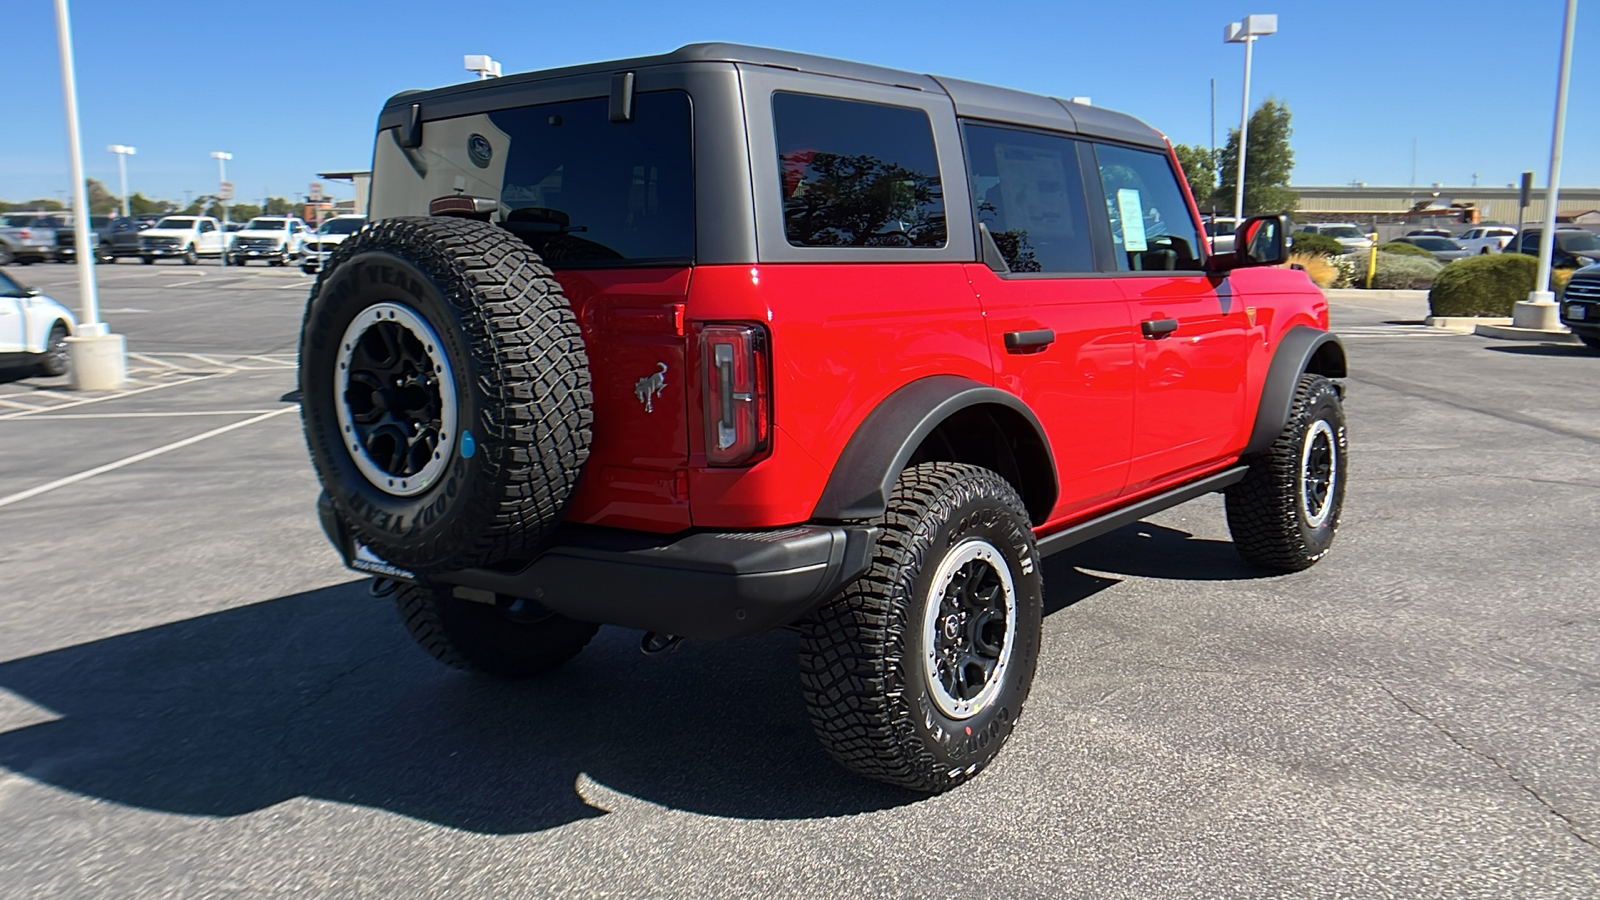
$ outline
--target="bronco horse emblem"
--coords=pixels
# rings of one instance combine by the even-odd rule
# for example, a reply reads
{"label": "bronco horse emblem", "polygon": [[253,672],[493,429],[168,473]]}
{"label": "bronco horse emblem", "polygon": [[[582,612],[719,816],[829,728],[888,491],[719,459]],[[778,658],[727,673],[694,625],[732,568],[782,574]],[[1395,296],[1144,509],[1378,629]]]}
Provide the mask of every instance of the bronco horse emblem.
{"label": "bronco horse emblem", "polygon": [[661,394],[666,386],[665,377],[668,367],[665,362],[658,362],[656,372],[637,381],[635,388],[636,397],[644,404],[647,413],[653,412],[653,399]]}

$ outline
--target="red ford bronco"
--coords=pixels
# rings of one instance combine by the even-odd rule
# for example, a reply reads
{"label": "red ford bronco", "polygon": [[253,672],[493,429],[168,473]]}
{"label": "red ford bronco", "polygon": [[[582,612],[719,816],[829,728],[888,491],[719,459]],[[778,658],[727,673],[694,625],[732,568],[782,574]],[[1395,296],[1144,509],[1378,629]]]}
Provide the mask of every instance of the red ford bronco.
{"label": "red ford bronco", "polygon": [[1013,731],[1030,688],[1041,640],[1041,557],[1208,492],[1224,491],[1229,528],[1246,561],[1276,571],[1302,570],[1326,554],[1339,522],[1347,464],[1340,379],[1347,366],[1323,297],[1302,272],[1286,268],[1287,220],[1269,215],[1240,223],[1235,253],[1209,254],[1195,206],[1165,137],[1134,118],[1095,107],[968,82],[753,47],[702,43],[659,56],[559,69],[394,96],[378,118],[368,227],[339,246],[311,292],[300,344],[304,429],[324,493],[318,507],[327,534],[352,568],[378,576],[417,643],[444,663],[510,677],[546,672],[578,653],[603,622],[646,630],[645,650],[786,626],[799,632],[801,683],[812,724],[828,752],[851,771],[920,791],[944,791],[981,771]]}

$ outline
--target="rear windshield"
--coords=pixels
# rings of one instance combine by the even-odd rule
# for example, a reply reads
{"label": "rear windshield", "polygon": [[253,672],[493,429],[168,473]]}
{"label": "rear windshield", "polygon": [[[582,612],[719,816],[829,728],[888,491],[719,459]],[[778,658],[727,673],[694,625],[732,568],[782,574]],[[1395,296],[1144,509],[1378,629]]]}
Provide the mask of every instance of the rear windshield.
{"label": "rear windshield", "polygon": [[1408,239],[1409,243],[1424,249],[1432,251],[1449,251],[1461,249],[1455,242],[1448,239],[1437,237],[1414,237]]}
{"label": "rear windshield", "polygon": [[502,225],[529,243],[554,268],[652,264],[689,264],[694,258],[694,206],[690,99],[684,91],[641,92],[635,96],[633,121],[610,122],[607,97],[518,108],[491,113],[488,118],[508,139],[500,204]]}
{"label": "rear windshield", "polygon": [[1577,232],[1558,232],[1555,239],[1560,248],[1570,253],[1592,253],[1600,249],[1600,239],[1591,233]]}

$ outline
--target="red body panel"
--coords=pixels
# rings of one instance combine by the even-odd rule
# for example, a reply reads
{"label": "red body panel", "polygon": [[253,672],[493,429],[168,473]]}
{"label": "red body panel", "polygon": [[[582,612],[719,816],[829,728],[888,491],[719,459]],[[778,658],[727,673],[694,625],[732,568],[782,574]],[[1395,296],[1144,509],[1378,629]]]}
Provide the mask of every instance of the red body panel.
{"label": "red body panel", "polygon": [[[989,322],[991,355],[995,361],[997,385],[1020,397],[1038,416],[1054,453],[1061,492],[1050,519],[1072,515],[1118,497],[1127,482],[1135,419],[1135,357],[1139,335],[1122,292],[1113,278],[1079,277],[1003,279],[985,265],[971,264],[967,271]],[[1055,341],[1034,353],[1011,353],[1004,345],[1004,333],[1048,328],[1055,332]]]}
{"label": "red body panel", "polygon": [[[686,377],[686,337],[679,331],[677,309],[688,297],[690,268],[563,271],[556,274],[577,315],[589,355],[594,403],[592,450],[568,512],[569,521],[659,532],[675,532],[691,526],[686,470],[689,454],[689,422]],[[640,380],[661,373],[660,391],[651,394],[649,412],[636,390]]]}
{"label": "red body panel", "polygon": [[[1043,534],[1235,461],[1248,439],[1273,349],[1284,331],[1298,324],[1327,328],[1327,302],[1300,271],[1269,268],[1235,270],[1225,277],[1194,274],[1003,279],[981,264],[930,264],[794,264],[558,273],[589,345],[595,400],[594,444],[568,518],[576,522],[667,533],[694,527],[734,529],[773,527],[809,520],[839,455],[864,418],[895,390],[924,376],[954,373],[1016,393],[1039,417],[1054,454],[1061,492]],[[696,328],[712,322],[755,322],[767,326],[771,340],[774,432],[771,455],[748,467],[707,467]],[[1007,352],[1005,332],[1052,328],[1057,339],[1040,353]],[[1178,318],[1179,331],[1158,341],[1141,337],[1140,320]],[[663,380],[647,412],[638,383],[659,372]]]}
{"label": "red body panel", "polygon": [[690,295],[689,316],[692,322],[751,321],[767,323],[772,343],[775,432],[771,457],[742,469],[690,468],[690,486],[695,526],[725,528],[776,526],[809,519],[837,458],[862,420],[890,393],[913,380],[936,374],[960,374],[986,384],[993,382],[987,328],[962,264],[793,264],[696,268]]}

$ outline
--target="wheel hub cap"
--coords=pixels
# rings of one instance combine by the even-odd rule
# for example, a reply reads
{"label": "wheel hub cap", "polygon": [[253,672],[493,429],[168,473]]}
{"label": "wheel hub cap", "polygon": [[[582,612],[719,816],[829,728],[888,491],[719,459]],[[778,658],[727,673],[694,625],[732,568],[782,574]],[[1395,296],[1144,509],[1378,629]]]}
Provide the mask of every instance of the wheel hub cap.
{"label": "wheel hub cap", "polygon": [[355,317],[341,339],[335,383],[335,403],[342,439],[357,467],[372,485],[393,496],[413,496],[433,485],[449,463],[458,416],[453,374],[436,332],[408,306],[388,302],[372,305]]}
{"label": "wheel hub cap", "polygon": [[984,539],[970,539],[953,548],[938,566],[925,601],[923,632],[927,682],[930,697],[941,713],[953,719],[967,719],[989,707],[999,695],[1015,644],[1016,597],[1010,569],[1000,551]]}

